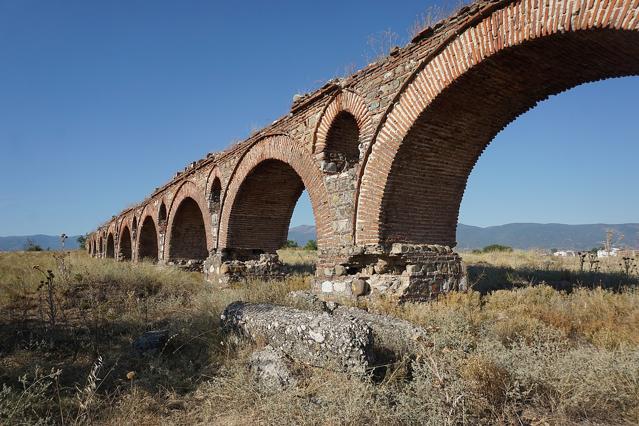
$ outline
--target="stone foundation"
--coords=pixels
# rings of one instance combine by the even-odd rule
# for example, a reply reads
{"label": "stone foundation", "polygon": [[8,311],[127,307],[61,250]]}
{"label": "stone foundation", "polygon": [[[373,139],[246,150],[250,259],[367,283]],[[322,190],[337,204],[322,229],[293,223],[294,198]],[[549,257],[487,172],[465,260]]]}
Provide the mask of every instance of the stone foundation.
{"label": "stone foundation", "polygon": [[242,282],[251,279],[271,280],[276,279],[283,279],[286,275],[286,269],[277,254],[265,253],[261,250],[241,249],[236,249],[232,250],[224,250],[211,254],[204,263],[204,272],[206,280],[214,284],[224,287],[234,283]]}
{"label": "stone foundation", "polygon": [[[346,256],[342,253],[320,253],[320,260],[318,269],[313,284],[312,291],[325,300],[337,300],[345,298],[370,297],[387,297],[400,303],[411,301],[426,301],[432,299],[441,293],[456,290],[465,290],[467,286],[465,269],[460,256],[447,246],[403,244],[396,243],[389,248],[378,246],[369,246],[361,248],[352,248]],[[324,266],[332,262],[337,263],[334,267]],[[336,261],[341,255],[343,260]]]}

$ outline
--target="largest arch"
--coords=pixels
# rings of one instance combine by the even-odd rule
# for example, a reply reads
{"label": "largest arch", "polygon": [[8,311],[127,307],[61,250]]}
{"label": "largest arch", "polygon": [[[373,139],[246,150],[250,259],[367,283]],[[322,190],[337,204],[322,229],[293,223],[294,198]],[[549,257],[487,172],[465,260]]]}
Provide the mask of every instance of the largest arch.
{"label": "largest arch", "polygon": [[269,126],[224,152],[214,153],[190,165],[137,206],[127,209],[96,231],[96,236],[107,238],[109,229],[124,229],[121,224],[138,224],[149,214],[158,222],[158,262],[170,262],[174,221],[186,190],[201,216],[208,255],[207,271],[214,280],[226,262],[246,262],[245,258],[272,254],[285,237],[292,206],[304,187],[310,193],[318,229],[319,251],[314,290],[326,296],[352,296],[383,293],[401,300],[424,300],[444,290],[463,286],[463,268],[459,256],[453,251],[459,206],[469,173],[483,150],[503,127],[541,100],[582,83],[606,78],[639,74],[639,0],[506,0],[477,2],[458,11],[454,16],[420,33],[409,43],[347,78],[332,80],[315,92],[295,97],[289,112]]}

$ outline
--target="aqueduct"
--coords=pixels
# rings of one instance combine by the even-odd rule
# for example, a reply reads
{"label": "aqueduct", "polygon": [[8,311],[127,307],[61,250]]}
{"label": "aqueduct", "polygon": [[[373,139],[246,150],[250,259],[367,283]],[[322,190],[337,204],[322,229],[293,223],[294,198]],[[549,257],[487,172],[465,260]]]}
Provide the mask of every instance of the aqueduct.
{"label": "aqueduct", "polygon": [[501,129],[541,100],[583,83],[609,78],[639,74],[639,0],[500,0],[476,2],[416,36],[406,47],[393,49],[388,55],[347,78],[332,80],[315,92],[294,98],[290,112],[243,142],[191,164],[138,205],[120,213],[90,235],[88,249],[93,256],[138,260],[145,258],[201,267],[210,280],[218,281],[243,276],[275,273],[273,268],[259,267],[285,242],[292,211],[303,189],[308,190],[317,226],[318,260],[314,291],[355,297],[368,292],[390,294],[404,300],[422,299],[461,284],[463,273],[460,258],[453,251],[459,208],[469,174],[484,149]]}

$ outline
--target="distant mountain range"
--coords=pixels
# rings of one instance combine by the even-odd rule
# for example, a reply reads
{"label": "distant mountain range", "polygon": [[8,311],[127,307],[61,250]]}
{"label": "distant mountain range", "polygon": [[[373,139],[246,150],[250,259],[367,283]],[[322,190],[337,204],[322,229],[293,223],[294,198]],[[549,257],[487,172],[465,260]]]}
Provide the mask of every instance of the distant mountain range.
{"label": "distant mountain range", "polygon": [[[619,245],[634,248],[639,248],[639,223],[615,224],[597,224],[577,225],[522,223],[514,223],[505,225],[486,227],[479,227],[459,224],[457,231],[458,249],[470,249],[479,248],[492,244],[501,244],[522,249],[529,249],[533,248],[548,249],[554,248],[561,249],[584,250],[601,246],[609,229],[614,230],[616,236],[623,235]],[[41,235],[21,236],[0,237],[0,251],[9,251],[24,250],[29,240],[45,249],[57,250],[61,248],[59,236]],[[310,225],[303,225],[290,228],[288,238],[295,241],[302,246],[309,240],[316,239],[315,227]],[[68,249],[78,249],[77,236],[70,236],[64,245]]]}
{"label": "distant mountain range", "polygon": [[301,226],[291,227],[289,230],[288,239],[295,241],[299,244],[297,245],[303,246],[310,240],[316,240],[316,230],[315,226],[309,225],[299,225]]}
{"label": "distant mountain range", "polygon": [[556,248],[561,249],[584,250],[602,246],[605,239],[607,230],[613,230],[615,236],[614,240],[618,245],[633,248],[639,247],[639,224],[635,223],[619,224],[593,224],[579,225],[520,223],[502,225],[483,228],[459,224],[457,230],[458,248],[477,248],[492,244],[501,244],[523,249],[539,248],[546,249]]}
{"label": "distant mountain range", "polygon": [[[615,236],[623,235],[619,245],[635,248],[639,248],[639,224],[635,223],[619,224],[596,224],[576,225],[554,224],[520,223],[514,223],[499,226],[481,227],[459,224],[457,230],[458,249],[472,249],[484,247],[491,244],[501,244],[521,249],[530,249],[534,248],[547,249],[555,248],[560,249],[585,250],[601,246],[606,237],[607,230],[611,229],[615,231]],[[305,244],[308,239],[315,239],[315,230],[313,226],[304,225],[289,229],[289,239],[297,241],[301,245]]]}
{"label": "distant mountain range", "polygon": [[[61,249],[60,236],[56,236],[37,234],[39,235],[21,236],[14,236],[0,237],[0,251],[15,251],[24,250],[30,241],[34,244],[39,246],[44,250],[57,250]],[[78,236],[69,236],[65,243],[65,249],[73,250],[79,247],[77,240]]]}

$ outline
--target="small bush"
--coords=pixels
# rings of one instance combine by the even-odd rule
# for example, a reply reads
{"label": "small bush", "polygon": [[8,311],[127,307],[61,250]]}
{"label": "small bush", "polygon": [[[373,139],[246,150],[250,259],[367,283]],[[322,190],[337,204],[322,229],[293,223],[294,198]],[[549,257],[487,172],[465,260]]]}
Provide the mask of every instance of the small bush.
{"label": "small bush", "polygon": [[299,246],[297,242],[293,240],[287,240],[284,244],[282,248],[298,248]]}
{"label": "small bush", "polygon": [[317,250],[317,242],[314,240],[309,240],[304,247],[305,250]]}
{"label": "small bush", "polygon": [[498,244],[493,244],[491,245],[486,246],[481,250],[483,253],[500,252],[512,252],[513,248],[512,247]]}

